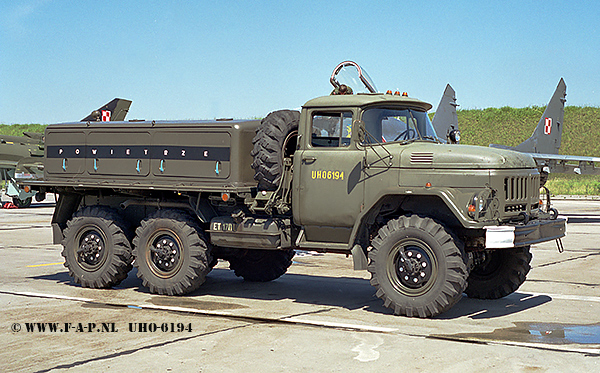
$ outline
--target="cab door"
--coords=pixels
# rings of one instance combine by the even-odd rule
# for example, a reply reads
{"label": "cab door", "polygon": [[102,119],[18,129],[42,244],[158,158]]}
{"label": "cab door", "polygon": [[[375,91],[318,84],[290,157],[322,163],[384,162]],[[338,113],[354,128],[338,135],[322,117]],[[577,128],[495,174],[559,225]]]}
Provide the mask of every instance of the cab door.
{"label": "cab door", "polygon": [[362,206],[364,186],[361,179],[364,151],[356,147],[352,130],[352,112],[340,110],[332,112],[309,111],[304,136],[301,142],[301,149],[294,154],[294,185],[293,208],[295,222],[305,227],[306,241],[333,242],[348,242],[352,228]]}

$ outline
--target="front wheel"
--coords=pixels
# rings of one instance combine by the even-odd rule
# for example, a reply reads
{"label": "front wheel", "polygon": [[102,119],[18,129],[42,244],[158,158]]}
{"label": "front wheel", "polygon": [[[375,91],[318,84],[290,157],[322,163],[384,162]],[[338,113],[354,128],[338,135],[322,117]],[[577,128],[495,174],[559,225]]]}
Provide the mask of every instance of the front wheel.
{"label": "front wheel", "polygon": [[158,210],[148,218],[142,221],[140,226],[136,230],[136,235],[133,241],[134,247],[135,265],[138,270],[138,276],[142,281],[143,285],[149,288],[150,292],[167,295],[179,295],[191,292],[198,288],[205,280],[206,275],[210,270],[210,265],[212,258],[206,240],[200,228],[190,215],[180,210]]}
{"label": "front wheel", "polygon": [[515,291],[523,284],[530,269],[530,264],[532,257],[530,250],[530,246],[516,248],[496,250],[483,252],[483,258],[482,262],[473,268],[468,279],[468,286],[465,292],[470,298],[489,299],[498,299],[508,295]]}
{"label": "front wheel", "polygon": [[459,301],[465,288],[468,272],[463,253],[452,237],[442,226],[431,219],[412,215],[389,221],[385,226],[381,228],[372,243],[373,248],[369,253],[370,262],[368,269],[372,276],[370,283],[377,289],[376,296],[384,300],[384,306],[393,309],[396,315],[416,316],[422,318],[435,316],[447,310]]}

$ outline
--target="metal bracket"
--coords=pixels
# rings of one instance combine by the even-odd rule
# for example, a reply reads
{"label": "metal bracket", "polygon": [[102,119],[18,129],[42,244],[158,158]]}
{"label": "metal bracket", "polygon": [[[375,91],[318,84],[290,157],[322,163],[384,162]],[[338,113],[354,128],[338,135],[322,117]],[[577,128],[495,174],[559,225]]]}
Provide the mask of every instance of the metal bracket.
{"label": "metal bracket", "polygon": [[558,238],[556,241],[558,249],[559,254],[564,252],[564,248],[561,238]]}

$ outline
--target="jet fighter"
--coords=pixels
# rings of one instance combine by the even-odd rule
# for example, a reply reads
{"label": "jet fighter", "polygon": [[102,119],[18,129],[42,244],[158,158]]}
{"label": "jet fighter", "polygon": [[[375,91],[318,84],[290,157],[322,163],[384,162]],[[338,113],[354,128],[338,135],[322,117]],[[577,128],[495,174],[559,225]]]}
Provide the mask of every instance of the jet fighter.
{"label": "jet fighter", "polygon": [[[549,173],[568,173],[600,175],[600,168],[594,165],[600,161],[600,157],[565,155],[558,154],[560,149],[562,132],[564,125],[564,105],[566,101],[566,85],[563,78],[561,78],[556,89],[530,138],[515,147],[494,144],[490,144],[491,147],[513,150],[529,154],[535,159],[540,170],[542,186],[544,184]],[[450,138],[450,132],[458,130],[457,106],[455,92],[448,83],[432,122],[436,131],[440,136],[447,135],[449,142],[453,142]]]}

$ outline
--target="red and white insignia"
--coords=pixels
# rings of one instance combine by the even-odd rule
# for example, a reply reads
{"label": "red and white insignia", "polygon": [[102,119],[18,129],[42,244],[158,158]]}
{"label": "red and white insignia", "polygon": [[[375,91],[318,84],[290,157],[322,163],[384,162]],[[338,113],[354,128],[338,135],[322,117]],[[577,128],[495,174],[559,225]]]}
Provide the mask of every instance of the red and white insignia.
{"label": "red and white insignia", "polygon": [[545,118],[544,132],[546,135],[550,135],[551,134],[552,124],[552,118]]}
{"label": "red and white insignia", "polygon": [[102,121],[111,121],[111,111],[106,110],[102,110]]}

